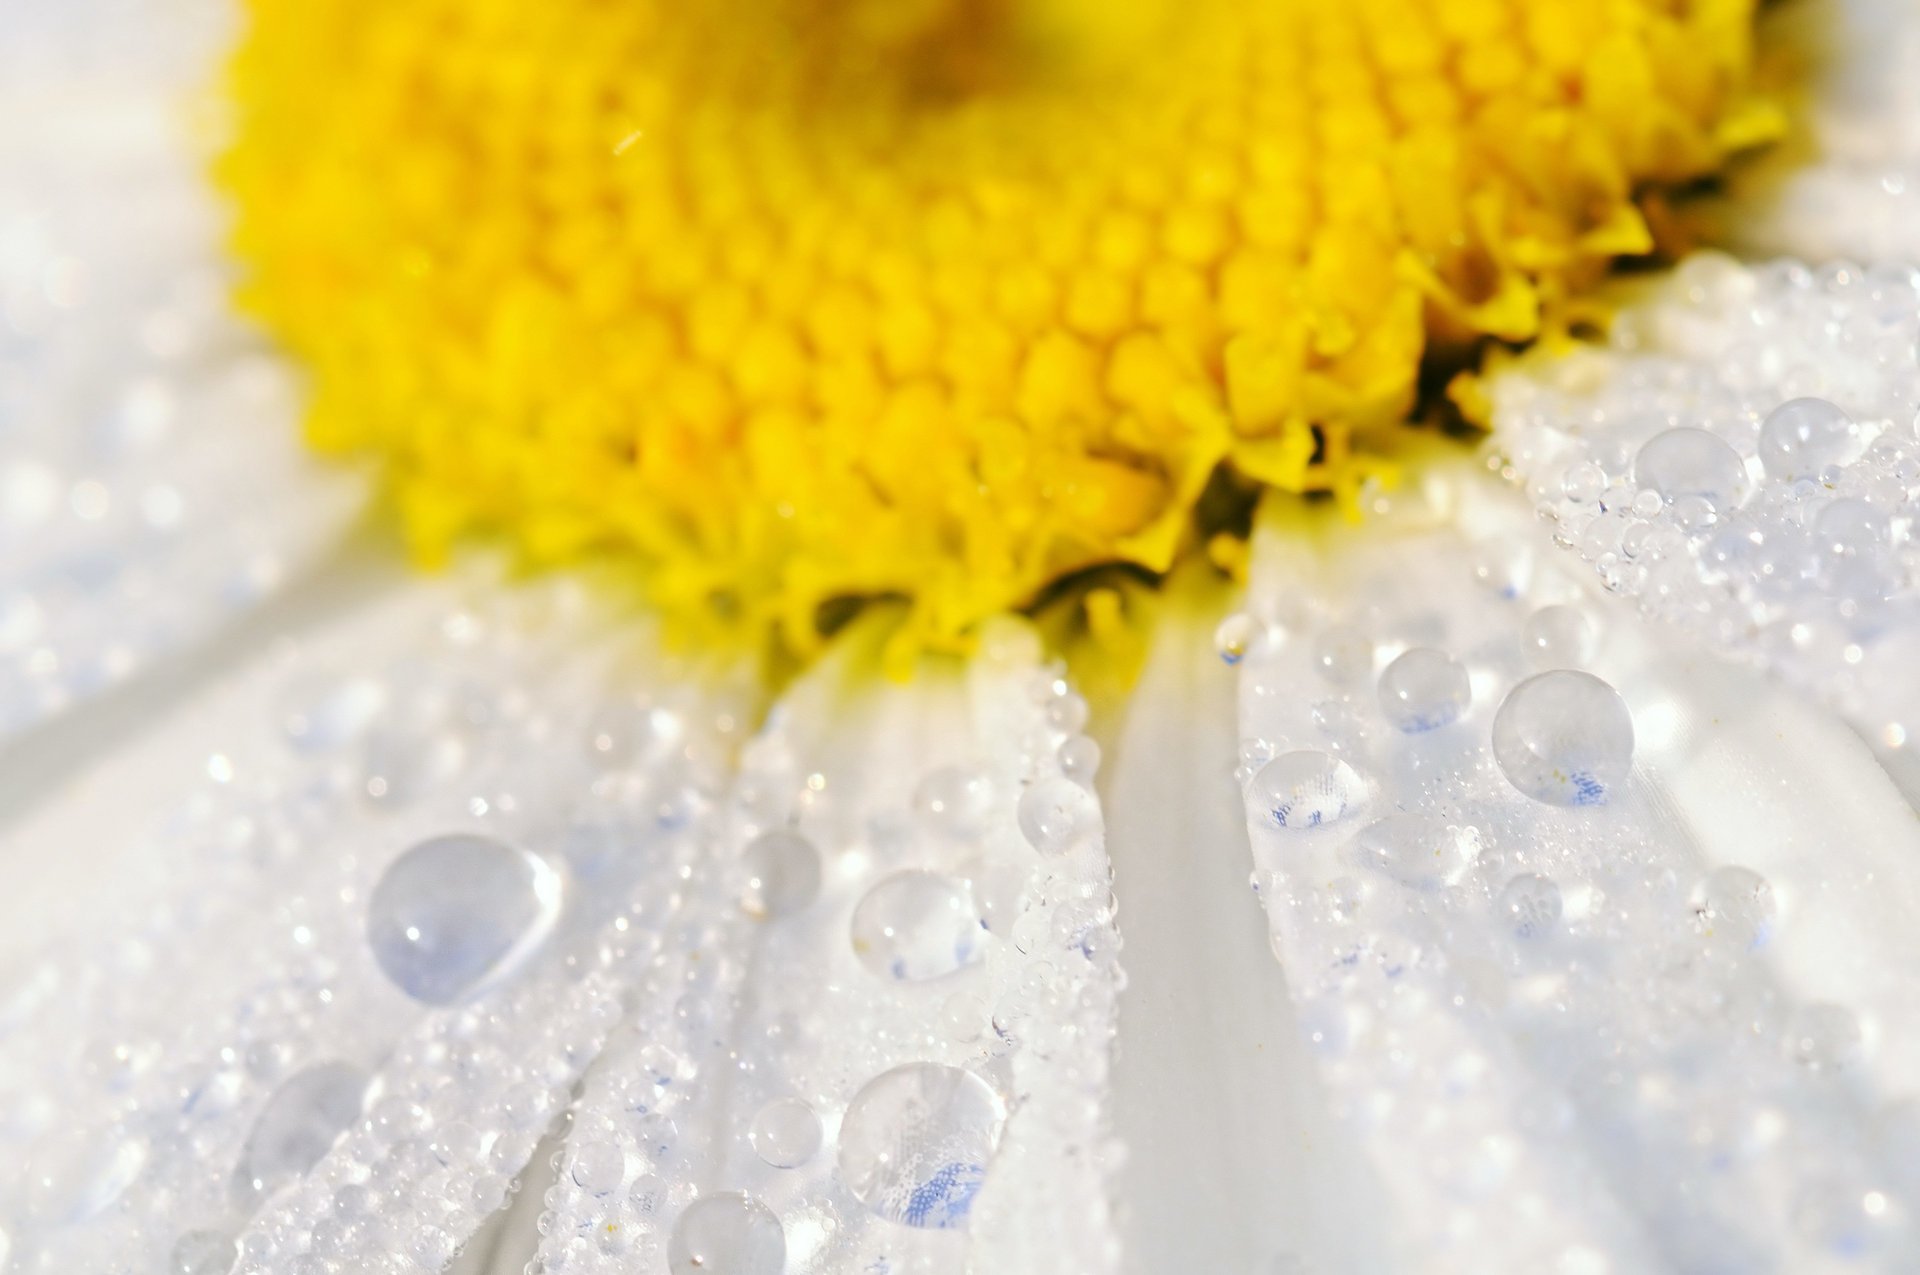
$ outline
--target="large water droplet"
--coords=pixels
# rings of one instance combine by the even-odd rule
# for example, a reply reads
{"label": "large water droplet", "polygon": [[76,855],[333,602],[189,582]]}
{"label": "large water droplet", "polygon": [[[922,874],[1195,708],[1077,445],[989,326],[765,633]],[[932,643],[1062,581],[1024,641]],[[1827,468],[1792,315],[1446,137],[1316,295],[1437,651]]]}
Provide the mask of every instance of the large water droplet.
{"label": "large water droplet", "polygon": [[1742,503],[1749,487],[1745,465],[1738,454],[1721,437],[1700,428],[1678,427],[1661,432],[1642,446],[1634,462],[1634,479],[1640,487],[1656,491],[1670,504],[1694,496],[1705,500],[1723,517]]}
{"label": "large water droplet", "polygon": [[1476,828],[1449,824],[1444,818],[1419,814],[1394,814],[1378,820],[1362,830],[1354,840],[1354,852],[1363,864],[1401,883],[1421,890],[1433,890],[1456,884],[1480,853],[1480,837]]}
{"label": "large water droplet", "polygon": [[764,1104],[754,1116],[749,1133],[750,1142],[761,1159],[770,1166],[785,1169],[798,1167],[813,1158],[822,1143],[822,1129],[819,1117],[811,1105],[798,1097],[783,1097]]}
{"label": "large water droplet", "polygon": [[855,907],[850,928],[852,947],[864,966],[885,977],[905,981],[921,981],[948,975],[979,959],[987,932],[967,882],[921,869],[894,873],[875,884]]}
{"label": "large water droplet", "polygon": [[1254,776],[1249,789],[1249,803],[1254,807],[1255,817],[1287,830],[1298,831],[1330,824],[1342,819],[1364,802],[1365,788],[1357,773],[1348,764],[1320,751],[1300,750],[1284,753],[1265,764]]}
{"label": "large water droplet", "polygon": [[1769,477],[1785,481],[1816,477],[1828,466],[1845,462],[1854,447],[1854,422],[1839,406],[1822,399],[1806,397],[1790,400],[1775,408],[1762,423],[1757,452]]}
{"label": "large water droplet", "polygon": [[924,1229],[962,1228],[999,1140],[1007,1112],[999,1097],[977,1074],[958,1068],[922,1062],[899,1066],[873,1079],[854,1096],[844,1116],[839,1136],[838,1165],[841,1177],[853,1194],[879,1216]]}
{"label": "large water droplet", "polygon": [[766,1205],[754,1197],[738,1192],[724,1192],[700,1197],[688,1205],[675,1222],[668,1246],[668,1264],[671,1275],[780,1275],[786,1265],[786,1245],[781,1222]]}
{"label": "large water droplet", "polygon": [[1634,746],[1632,719],[1624,701],[1609,684],[1590,674],[1575,670],[1554,670],[1526,679],[1511,690],[1496,713],[1492,731],[1493,752],[1502,770],[1518,792],[1543,803],[1567,806],[1603,804],[1629,774]]}
{"label": "large water droplet", "polygon": [[1378,687],[1379,702],[1388,721],[1404,733],[1420,733],[1455,722],[1471,702],[1471,690],[1467,670],[1442,651],[1418,646],[1402,653],[1382,672]]}
{"label": "large water droplet", "polygon": [[390,865],[371,894],[367,933],[376,960],[390,980],[416,1000],[445,1005],[518,968],[546,937],[558,912],[561,894],[560,877],[540,858],[482,835],[456,834],[432,838],[407,850]]}
{"label": "large water droplet", "polygon": [[744,850],[748,878],[741,905],[750,915],[760,918],[776,918],[793,914],[810,904],[818,895],[822,874],[820,854],[811,841],[799,833],[776,829],[758,836]]}
{"label": "large water droplet", "polygon": [[304,1175],[327,1152],[339,1135],[360,1115],[367,1077],[358,1067],[337,1060],[315,1065],[293,1075],[268,1098],[245,1144],[232,1181],[235,1204],[249,1212],[281,1186]]}

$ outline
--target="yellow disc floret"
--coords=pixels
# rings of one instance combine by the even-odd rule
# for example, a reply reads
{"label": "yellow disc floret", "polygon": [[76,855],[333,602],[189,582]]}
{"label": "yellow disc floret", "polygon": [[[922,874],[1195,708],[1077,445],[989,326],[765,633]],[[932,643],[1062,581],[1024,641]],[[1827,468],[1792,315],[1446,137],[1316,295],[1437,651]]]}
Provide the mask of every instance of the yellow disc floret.
{"label": "yellow disc floret", "polygon": [[914,640],[938,643],[1076,570],[1115,561],[1161,571],[1195,536],[1193,509],[1217,469],[1292,490],[1350,490],[1372,471],[1413,401],[1423,353],[1479,337],[1529,338],[1564,291],[1650,242],[1635,193],[1709,172],[1742,137],[1751,0],[390,0],[246,0],[250,26],[232,71],[238,123],[220,175],[236,199],[246,302],[312,369],[314,442],[382,456],[411,537],[427,558],[467,531],[503,531],[537,560],[612,549],[634,555],[666,611],[773,627],[804,651],[834,602],[882,594],[910,598]]}

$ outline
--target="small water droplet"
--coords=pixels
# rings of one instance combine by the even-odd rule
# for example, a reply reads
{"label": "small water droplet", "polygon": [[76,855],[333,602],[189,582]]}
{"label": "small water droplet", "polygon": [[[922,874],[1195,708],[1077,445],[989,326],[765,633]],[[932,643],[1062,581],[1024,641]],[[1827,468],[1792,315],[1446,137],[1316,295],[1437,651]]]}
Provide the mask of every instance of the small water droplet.
{"label": "small water droplet", "polygon": [[1771,411],[1762,423],[1758,445],[1758,455],[1769,477],[1785,481],[1818,477],[1827,467],[1844,462],[1853,453],[1855,429],[1853,421],[1840,407],[1824,399],[1805,397],[1788,400]]}
{"label": "small water droplet", "polygon": [[1598,645],[1596,627],[1579,608],[1569,605],[1550,605],[1536,610],[1524,623],[1521,635],[1522,650],[1530,666],[1539,671],[1570,668],[1582,668],[1592,660]]}
{"label": "small water droplet", "polygon": [[1557,885],[1549,878],[1537,874],[1525,873],[1513,877],[1502,889],[1496,903],[1496,914],[1505,922],[1516,937],[1530,939],[1545,937],[1559,928],[1563,911],[1562,895]]}
{"label": "small water droplet", "polygon": [[1403,884],[1422,890],[1437,890],[1457,883],[1479,854],[1480,838],[1476,828],[1449,824],[1445,819],[1424,814],[1405,813],[1390,815],[1367,826],[1354,838],[1354,852],[1363,864]]}
{"label": "small water droplet", "polygon": [[1729,444],[1712,432],[1692,427],[1676,427],[1657,434],[1642,446],[1634,461],[1634,479],[1640,487],[1658,492],[1670,505],[1690,497],[1705,500],[1723,517],[1744,502],[1749,485],[1745,464]]}
{"label": "small water droplet", "polygon": [[1471,687],[1466,669],[1442,651],[1418,647],[1401,653],[1382,673],[1378,687],[1378,700],[1388,721],[1404,733],[1420,733],[1453,723],[1471,703]]}
{"label": "small water droplet", "polygon": [[1018,824],[1031,845],[1042,854],[1063,853],[1083,838],[1098,832],[1102,823],[1098,800],[1084,787],[1065,778],[1048,778],[1032,785],[1022,794],[1017,807]]}
{"label": "small water droplet", "polygon": [[755,918],[771,919],[791,915],[811,904],[818,895],[822,876],[821,856],[812,842],[801,834],[787,830],[775,830],[761,834],[749,843],[743,854],[747,871],[747,882],[740,906]]}
{"label": "small water droplet", "polygon": [[1724,865],[1711,871],[1701,882],[1695,893],[1694,908],[1697,925],[1703,935],[1719,943],[1743,950],[1763,947],[1770,937],[1776,917],[1776,905],[1771,885],[1758,873],[1739,865]]}

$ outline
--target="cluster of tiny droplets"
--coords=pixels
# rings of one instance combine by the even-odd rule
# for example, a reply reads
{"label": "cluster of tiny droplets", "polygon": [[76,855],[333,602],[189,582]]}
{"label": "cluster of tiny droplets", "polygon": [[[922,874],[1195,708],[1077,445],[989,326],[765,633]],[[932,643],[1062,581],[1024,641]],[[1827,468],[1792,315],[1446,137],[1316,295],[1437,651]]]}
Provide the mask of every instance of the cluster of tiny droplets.
{"label": "cluster of tiny droplets", "polygon": [[[0,1139],[26,1171],[0,1192],[0,1237],[12,1271],[147,1270],[177,1275],[439,1271],[520,1187],[539,1139],[563,1130],[534,1269],[782,1270],[782,1260],[890,1262],[889,1270],[1041,1269],[1064,1233],[1088,1272],[1115,1268],[1105,1076],[1121,973],[1084,705],[1017,624],[989,643],[937,743],[859,718],[843,727],[783,707],[731,765],[743,716],[712,696],[614,693],[632,670],[562,634],[597,631],[581,594],[563,583],[484,609],[402,598],[313,649],[274,661],[238,691],[258,729],[208,757],[207,784],[154,834],[151,873],[98,910],[127,918],[123,939],[103,946],[93,931],[28,972],[0,1019]],[[327,658],[383,642],[402,651],[377,673]],[[934,1232],[966,1230],[962,1250]]]}
{"label": "cluster of tiny droplets", "polygon": [[1920,680],[1912,676],[1910,655],[1920,641],[1920,546],[1914,526],[1920,507],[1919,369],[1920,281],[1907,267],[1775,264],[1753,268],[1707,253],[1687,260],[1655,294],[1619,317],[1612,348],[1527,364],[1495,379],[1494,466],[1524,484],[1557,544],[1589,562],[1607,589],[1636,599],[1643,612],[1697,634],[1717,650],[1736,652],[1823,696],[1880,744],[1897,750],[1920,725]]}
{"label": "cluster of tiny droplets", "polygon": [[[406,653],[376,674],[331,672],[307,654],[250,675],[237,693],[256,728],[207,757],[207,783],[156,829],[132,879],[103,892],[88,932],[25,972],[0,1023],[0,1139],[23,1171],[0,1188],[0,1239],[14,1271],[437,1271],[497,1204],[621,1010],[629,972],[647,961],[679,900],[675,885],[697,858],[735,713],[683,696],[627,707],[628,745],[609,746],[606,686],[631,683],[579,642],[539,634],[535,615],[573,615],[553,628],[593,627],[576,594],[559,586],[436,615],[419,642],[420,597],[403,599],[325,645],[337,655],[396,643]],[[398,868],[448,831],[478,850],[538,865],[539,871],[436,883],[459,902],[451,910]],[[380,951],[386,910],[411,917],[412,952]],[[399,785],[396,758],[436,758]]]}
{"label": "cluster of tiny droplets", "polygon": [[299,444],[295,379],[229,311],[230,277],[218,251],[222,216],[170,96],[205,72],[227,26],[217,7],[190,0],[164,22],[138,24],[145,37],[120,39],[105,32],[124,24],[95,17],[100,33],[72,49],[71,21],[31,4],[1,3],[0,149],[0,582],[0,737],[110,685],[249,608],[336,542],[361,502],[358,475],[315,471]]}
{"label": "cluster of tiny droplets", "polygon": [[[1766,965],[1780,916],[1767,881],[1744,866],[1703,867],[1653,791],[1629,773],[1633,726],[1625,702],[1590,670],[1608,646],[1607,610],[1548,554],[1530,569],[1517,514],[1485,541],[1390,513],[1324,563],[1275,537],[1257,542],[1249,611],[1221,626],[1220,655],[1239,667],[1243,764],[1257,891],[1331,1105],[1356,1136],[1395,1211],[1394,1242],[1423,1271],[1894,1270],[1914,1251],[1911,1117],[1875,1104],[1857,1079],[1874,1032],[1846,1006],[1795,1003]],[[1543,779],[1540,759],[1584,757],[1600,788]],[[1423,676],[1409,680],[1402,662],[1417,651]],[[1465,669],[1466,704],[1449,664]]]}
{"label": "cluster of tiny droplets", "polygon": [[[710,959],[698,999],[661,1002],[659,1026],[623,1027],[580,1099],[545,1202],[535,1273],[721,1269],[761,1275],[792,1269],[927,1272],[1058,1269],[1064,1254],[1086,1272],[1115,1270],[1118,1256],[1107,1191],[1115,1159],[1104,1104],[1120,972],[1108,867],[1090,783],[1098,762],[1083,702],[1054,669],[1039,674],[1032,631],[1013,623],[989,635],[958,696],[916,687],[875,689],[874,703],[825,726],[798,708],[780,711],[747,747],[728,803],[716,908],[697,942]],[[1041,792],[1045,818],[1029,817]]]}

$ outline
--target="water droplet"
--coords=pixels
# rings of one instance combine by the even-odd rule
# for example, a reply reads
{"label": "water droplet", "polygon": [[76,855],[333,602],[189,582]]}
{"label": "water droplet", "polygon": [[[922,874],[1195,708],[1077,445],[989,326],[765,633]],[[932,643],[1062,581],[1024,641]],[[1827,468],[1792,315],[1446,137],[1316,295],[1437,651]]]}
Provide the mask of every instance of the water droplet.
{"label": "water droplet", "polygon": [[921,981],[951,974],[980,959],[986,934],[970,888],[963,880],[924,870],[906,870],[887,876],[870,888],[854,909],[850,929],[852,948],[864,966],[878,975],[902,981]]}
{"label": "water droplet", "polygon": [[28,1165],[27,1212],[31,1217],[59,1224],[73,1224],[96,1217],[110,1207],[142,1173],[149,1157],[149,1146],[143,1138],[131,1136],[122,1128],[113,1128],[98,1136],[65,1143]]}
{"label": "water droplet", "polygon": [[1367,826],[1354,838],[1354,852],[1363,864],[1403,884],[1422,890],[1433,890],[1456,884],[1480,853],[1480,836],[1474,827],[1453,825],[1440,817],[1410,813],[1389,815]]}
{"label": "water droplet", "polygon": [[1656,491],[1670,504],[1692,496],[1704,500],[1723,516],[1743,503],[1749,486],[1745,465],[1738,454],[1721,437],[1697,427],[1677,427],[1656,435],[1642,446],[1634,462],[1634,479],[1640,487]]}
{"label": "water droplet", "polygon": [[607,1195],[617,1190],[624,1180],[626,1171],[626,1157],[620,1147],[609,1141],[589,1141],[573,1149],[568,1165],[568,1174],[578,1187],[592,1195]]}
{"label": "water droplet", "polygon": [[918,783],[913,796],[914,811],[925,827],[940,836],[959,841],[973,840],[989,828],[997,811],[993,786],[989,776],[976,769],[954,766],[932,770]]}
{"label": "water droplet", "polygon": [[1315,643],[1313,662],[1322,677],[1336,685],[1351,685],[1365,681],[1371,674],[1374,655],[1374,644],[1366,634],[1349,625],[1331,625],[1322,631]]}
{"label": "water droplet", "polygon": [[813,1107],[801,1098],[783,1097],[768,1102],[755,1114],[749,1132],[750,1143],[764,1162],[775,1168],[790,1169],[806,1163],[817,1153],[822,1141],[821,1122]]}
{"label": "water droplet", "polygon": [[1471,690],[1467,670],[1445,653],[1431,648],[1417,647],[1401,653],[1382,673],[1378,687],[1379,702],[1388,721],[1404,733],[1417,733],[1435,729],[1455,721],[1471,703]]}
{"label": "water droplet", "polygon": [[253,1125],[232,1179],[235,1204],[249,1213],[280,1187],[302,1176],[324,1156],[339,1135],[359,1117],[368,1077],[358,1068],[345,1062],[335,1061],[314,1065],[294,1074],[272,1094]]}
{"label": "water droplet", "polygon": [[1296,831],[1331,824],[1345,817],[1365,800],[1365,788],[1357,773],[1347,764],[1321,751],[1301,750],[1284,753],[1262,766],[1252,779],[1248,797],[1259,818],[1279,828]]}
{"label": "water droplet", "polygon": [[1518,792],[1546,804],[1577,806],[1604,803],[1629,774],[1634,746],[1632,719],[1624,701],[1609,684],[1590,674],[1575,670],[1553,670],[1525,679],[1510,691],[1495,715],[1492,732],[1493,751],[1501,769]]}
{"label": "water droplet", "polygon": [[1756,949],[1768,942],[1776,916],[1776,904],[1771,886],[1760,874],[1739,865],[1725,865],[1713,870],[1703,879],[1695,893],[1694,908],[1697,923],[1702,935],[1737,949]]}
{"label": "water droplet", "polygon": [[171,1251],[168,1270],[170,1275],[227,1275],[237,1259],[237,1250],[232,1237],[218,1232],[199,1230],[181,1234]]}
{"label": "water droplet", "polygon": [[1080,732],[1086,726],[1089,716],[1089,707],[1086,700],[1076,692],[1069,691],[1052,700],[1045,708],[1044,714],[1050,726],[1054,729],[1070,735]]}
{"label": "water droplet", "polygon": [[1231,666],[1238,663],[1253,650],[1262,634],[1262,627],[1257,619],[1245,613],[1234,613],[1221,621],[1214,633],[1214,648],[1225,663]]}
{"label": "water droplet", "polygon": [[1597,629],[1579,608],[1569,605],[1550,605],[1539,609],[1529,616],[1522,628],[1521,643],[1523,652],[1531,667],[1540,671],[1583,667],[1591,661],[1597,649]]}
{"label": "water droplet", "polygon": [[1084,787],[1091,788],[1098,771],[1101,760],[1101,751],[1097,742],[1085,735],[1074,735],[1062,742],[1057,752],[1057,759],[1065,778]]}
{"label": "water droplet", "polygon": [[1802,397],[1790,400],[1775,408],[1762,423],[1757,453],[1769,477],[1786,481],[1802,478],[1815,478],[1829,466],[1845,462],[1854,448],[1854,428],[1852,419],[1836,405],[1823,399]]}
{"label": "water droplet", "polygon": [[820,854],[811,841],[798,833],[786,830],[774,830],[762,834],[750,842],[743,853],[747,872],[746,888],[741,901],[742,908],[755,918],[770,919],[791,915],[812,903],[819,893],[822,871]]}
{"label": "water droplet", "polygon": [[766,1205],[754,1197],[738,1192],[724,1192],[700,1197],[689,1204],[675,1222],[668,1245],[668,1264],[671,1275],[780,1275],[786,1264],[786,1242],[780,1221]]}
{"label": "water droplet", "polygon": [[1517,938],[1528,939],[1544,937],[1558,929],[1564,909],[1560,889],[1551,879],[1537,874],[1525,873],[1513,877],[1502,889],[1496,903],[1496,915],[1503,919]]}
{"label": "water droplet", "polygon": [[1097,800],[1085,787],[1064,778],[1050,778],[1031,785],[1021,796],[1017,809],[1018,824],[1029,842],[1042,854],[1056,854],[1066,851],[1082,838],[1096,833],[1101,828],[1101,814]]}
{"label": "water droplet", "polygon": [[866,1084],[849,1103],[841,1126],[837,1158],[841,1177],[853,1194],[878,1216],[917,1227],[939,1229],[963,1228],[989,1162],[998,1144],[1006,1114],[1002,1100],[977,1074],[958,1068],[920,1061],[891,1069]]}
{"label": "water droplet", "polygon": [[562,892],[560,878],[541,858],[489,838],[472,834],[454,834],[429,839],[405,851],[389,866],[370,895],[367,934],[377,962],[391,981],[411,997],[430,1004],[447,1004],[518,968],[542,944],[558,912]]}

